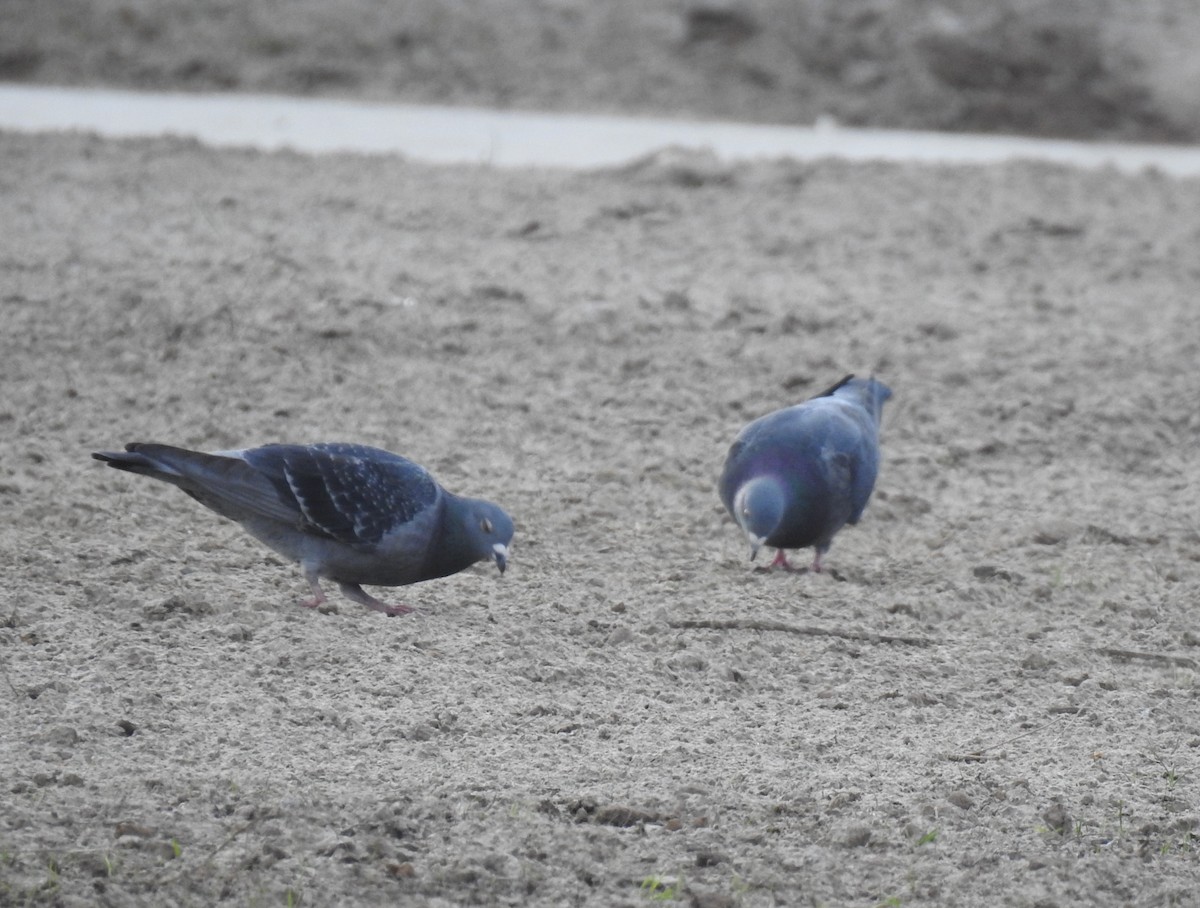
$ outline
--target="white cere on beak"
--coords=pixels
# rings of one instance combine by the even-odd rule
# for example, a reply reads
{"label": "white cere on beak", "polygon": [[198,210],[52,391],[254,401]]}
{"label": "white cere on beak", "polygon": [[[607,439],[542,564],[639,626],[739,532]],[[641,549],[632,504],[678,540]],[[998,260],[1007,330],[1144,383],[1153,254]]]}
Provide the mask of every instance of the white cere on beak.
{"label": "white cere on beak", "polygon": [[746,536],[750,546],[750,560],[753,561],[756,557],[759,550],[766,542],[766,538],[756,536],[751,533],[747,532]]}

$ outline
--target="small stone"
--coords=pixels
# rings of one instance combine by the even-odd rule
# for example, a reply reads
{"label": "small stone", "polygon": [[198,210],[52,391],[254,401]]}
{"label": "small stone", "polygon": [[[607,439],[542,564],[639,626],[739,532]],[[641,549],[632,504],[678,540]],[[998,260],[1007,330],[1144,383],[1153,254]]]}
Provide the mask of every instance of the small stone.
{"label": "small stone", "polygon": [[974,808],[974,802],[967,793],[961,790],[956,790],[948,795],[947,800],[955,806],[963,810],[968,810]]}
{"label": "small stone", "polygon": [[871,841],[872,835],[872,830],[868,827],[864,826],[860,826],[852,829],[848,832],[844,840],[844,844],[848,847],[865,847]]}
{"label": "small stone", "polygon": [[660,820],[659,815],[648,811],[621,805],[610,805],[599,808],[595,813],[593,819],[598,824],[625,828],[634,826],[644,823],[654,823]]}
{"label": "small stone", "polygon": [[628,626],[622,625],[617,625],[609,634],[605,641],[607,645],[616,645],[626,643],[632,640],[634,636],[632,631]]}
{"label": "small stone", "polygon": [[737,903],[732,895],[720,892],[689,890],[688,894],[693,908],[733,908]]}
{"label": "small stone", "polygon": [[1031,529],[1030,534],[1031,539],[1035,544],[1047,546],[1059,545],[1067,541],[1079,532],[1078,527],[1066,521],[1048,520],[1037,524]]}
{"label": "small stone", "polygon": [[408,731],[405,736],[409,740],[421,742],[430,740],[437,736],[438,731],[432,724],[425,722],[420,722],[414,724]]}
{"label": "small stone", "polygon": [[128,821],[123,821],[116,824],[114,831],[114,838],[120,838],[128,836],[139,838],[148,838],[155,835],[155,830],[144,825]]}
{"label": "small stone", "polygon": [[1013,582],[1020,582],[1022,579],[1021,575],[1004,569],[998,566],[989,564],[976,565],[972,570],[973,577],[983,580],[997,580]]}
{"label": "small stone", "polygon": [[696,854],[695,860],[697,867],[710,867],[729,862],[728,856],[722,853],[714,851],[701,851]]}
{"label": "small stone", "polygon": [[55,727],[46,733],[41,739],[47,743],[61,746],[73,746],[79,742],[80,738],[76,730],[70,726],[61,725]]}
{"label": "small stone", "polygon": [[1022,668],[1033,670],[1045,670],[1051,667],[1054,663],[1050,658],[1040,653],[1034,652],[1025,657],[1021,664]]}
{"label": "small stone", "polygon": [[1072,824],[1072,819],[1060,803],[1055,803],[1042,813],[1042,819],[1050,829],[1061,834],[1065,834]]}

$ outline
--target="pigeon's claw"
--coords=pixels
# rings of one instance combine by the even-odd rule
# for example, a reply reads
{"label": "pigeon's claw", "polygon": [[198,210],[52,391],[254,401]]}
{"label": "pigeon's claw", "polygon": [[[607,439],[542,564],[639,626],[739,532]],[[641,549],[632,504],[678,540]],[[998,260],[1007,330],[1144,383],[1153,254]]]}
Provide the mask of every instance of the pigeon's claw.
{"label": "pigeon's claw", "polygon": [[769,566],[769,568],[779,567],[791,572],[794,568],[787,558],[785,550],[781,548],[777,550],[775,557]]}
{"label": "pigeon's claw", "polygon": [[316,571],[306,566],[304,572],[305,578],[308,583],[313,594],[312,598],[308,600],[304,600],[298,603],[302,607],[315,609],[326,603],[327,599],[319,583],[319,577]]}
{"label": "pigeon's claw", "polygon": [[401,604],[388,604],[370,595],[357,584],[339,583],[339,589],[346,597],[373,610],[378,611],[392,617],[413,613],[417,609]]}

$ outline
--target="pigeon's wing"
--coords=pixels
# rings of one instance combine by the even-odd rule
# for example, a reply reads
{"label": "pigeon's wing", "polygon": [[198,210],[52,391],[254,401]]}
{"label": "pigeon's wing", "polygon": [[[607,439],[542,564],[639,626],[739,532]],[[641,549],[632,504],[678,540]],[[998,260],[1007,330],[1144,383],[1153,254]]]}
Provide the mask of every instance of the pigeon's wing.
{"label": "pigeon's wing", "polygon": [[859,521],[873,491],[878,471],[879,456],[877,438],[874,425],[865,413],[860,417],[839,419],[840,426],[836,429],[838,456],[841,467],[839,472],[846,484],[850,507],[848,523],[855,524]]}
{"label": "pigeon's wing", "polygon": [[397,455],[367,446],[344,444],[271,445],[240,452],[245,461],[270,480],[281,495],[289,499],[303,518],[304,529],[350,545],[374,545],[437,504],[440,488],[429,473],[418,465]]}
{"label": "pigeon's wing", "polygon": [[130,443],[123,452],[95,452],[93,457],[121,470],[145,475],[176,485],[206,506],[226,517],[239,521],[257,517],[295,525],[302,520],[302,515],[291,494],[283,495],[277,485],[234,452],[230,455],[204,453],[162,444]]}
{"label": "pigeon's wing", "polygon": [[789,459],[793,466],[806,462],[822,464],[827,494],[833,497],[827,502],[832,512],[846,515],[847,522],[856,524],[867,504],[874,486],[878,465],[876,434],[870,415],[859,406],[833,396],[824,395],[781,412],[772,429],[781,446],[791,453]]}

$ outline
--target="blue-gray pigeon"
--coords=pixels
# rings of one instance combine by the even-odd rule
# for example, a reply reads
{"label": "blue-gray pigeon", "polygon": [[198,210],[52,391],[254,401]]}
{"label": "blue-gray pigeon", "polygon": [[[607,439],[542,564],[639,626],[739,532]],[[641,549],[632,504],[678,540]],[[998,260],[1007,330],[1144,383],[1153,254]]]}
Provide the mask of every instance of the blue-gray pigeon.
{"label": "blue-gray pigeon", "polygon": [[829,550],[833,537],[845,525],[858,523],[872,492],[879,464],[878,429],[883,404],[892,396],[889,388],[872,378],[866,381],[850,375],[813,399],[763,416],[744,427],[731,446],[719,484],[721,500],[749,540],[752,560],[763,544],[779,549],[771,566],[791,567],[783,550],[813,546],[815,550],[811,571],[820,572],[822,555]]}
{"label": "blue-gray pigeon", "polygon": [[307,445],[274,444],[242,450],[204,453],[166,445],[130,443],[123,452],[95,452],[92,456],[117,469],[138,473],[176,485],[206,507],[234,521],[267,546],[301,565],[314,597],[301,604],[313,608],[326,601],[318,578],[333,580],[348,599],[393,616],[414,611],[410,606],[385,604],[363,590],[360,585],[400,586],[454,574],[481,560],[493,560],[503,574],[514,529],[512,519],[494,503],[456,496],[442,488],[424,468],[398,455],[364,445],[333,443]]}

